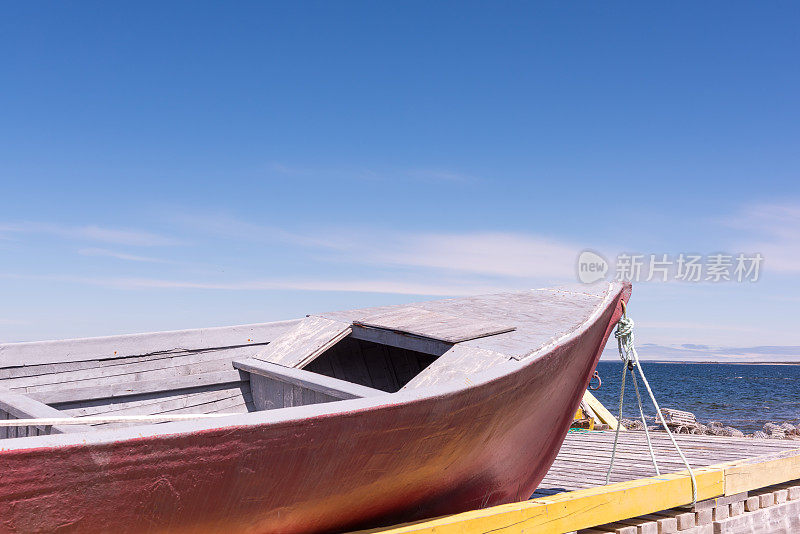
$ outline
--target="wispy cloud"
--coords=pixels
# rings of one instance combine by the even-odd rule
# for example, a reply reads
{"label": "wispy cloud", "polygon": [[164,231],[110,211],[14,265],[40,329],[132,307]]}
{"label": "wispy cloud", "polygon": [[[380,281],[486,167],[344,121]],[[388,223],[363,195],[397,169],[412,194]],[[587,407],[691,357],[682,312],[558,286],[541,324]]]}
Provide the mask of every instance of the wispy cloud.
{"label": "wispy cloud", "polygon": [[252,279],[236,281],[214,281],[127,277],[87,277],[52,275],[31,275],[15,273],[0,273],[0,278],[13,279],[27,279],[41,281],[50,281],[124,289],[154,289],[177,290],[186,289],[236,291],[260,291],[283,290],[374,293],[443,296],[454,296],[515,290],[519,288],[468,281],[455,281],[439,283],[412,280],[374,279],[347,279],[319,278],[295,279],[291,278],[261,279]]}
{"label": "wispy cloud", "polygon": [[0,224],[0,235],[11,236],[21,234],[45,234],[78,241],[91,241],[124,245],[149,247],[174,245],[180,243],[176,239],[148,232],[126,229],[108,228],[95,225],[77,226],[64,226],[47,223],[24,222],[20,223]]}
{"label": "wispy cloud", "polygon": [[271,226],[253,223],[222,213],[207,213],[199,214],[188,212],[175,212],[170,215],[170,221],[178,224],[190,231],[200,232],[206,236],[220,237],[243,242],[260,243],[276,243],[322,250],[344,250],[357,248],[358,244],[349,237],[350,233],[345,231],[339,232],[332,232],[329,227],[323,231],[306,233],[290,231],[277,226]]}
{"label": "wispy cloud", "polygon": [[496,292],[511,289],[503,286],[471,283],[462,284],[452,283],[429,283],[414,281],[405,281],[374,279],[345,280],[329,279],[282,279],[248,280],[237,282],[199,282],[153,279],[115,279],[102,282],[119,287],[136,288],[195,289],[245,291],[264,290],[286,290],[376,293],[445,296],[453,296]]}
{"label": "wispy cloud", "polygon": [[85,248],[79,250],[78,253],[85,256],[93,256],[108,257],[126,261],[153,263],[174,263],[169,260],[152,257],[136,255],[99,248]]}
{"label": "wispy cloud", "polygon": [[795,273],[800,271],[800,204],[759,204],[746,208],[737,218],[727,220],[727,225],[738,230],[741,234],[739,246],[741,250],[748,250],[752,252],[760,252],[764,258],[764,268],[771,271]]}
{"label": "wispy cloud", "polygon": [[469,273],[507,277],[534,278],[572,278],[576,259],[581,247],[570,243],[536,235],[499,232],[476,232],[472,233],[429,234],[399,234],[375,247],[366,248],[364,255],[374,261],[403,266],[422,267]]}
{"label": "wispy cloud", "polygon": [[376,229],[353,229],[327,227],[316,233],[287,231],[280,228],[253,224],[224,214],[210,215],[179,214],[174,219],[187,227],[225,238],[261,243],[271,242],[307,248],[317,262],[331,262],[378,267],[407,268],[418,270],[426,269],[448,274],[459,273],[484,276],[566,280],[573,279],[576,259],[583,247],[575,243],[534,234],[503,232],[428,233],[387,231]]}

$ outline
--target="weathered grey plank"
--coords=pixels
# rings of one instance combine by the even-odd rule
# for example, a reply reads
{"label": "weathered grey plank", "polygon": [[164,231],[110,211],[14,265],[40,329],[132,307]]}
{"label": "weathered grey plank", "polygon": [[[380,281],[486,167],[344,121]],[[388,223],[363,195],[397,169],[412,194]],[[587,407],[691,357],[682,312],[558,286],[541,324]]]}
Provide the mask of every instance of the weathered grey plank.
{"label": "weathered grey plank", "polygon": [[282,408],[284,407],[283,392],[283,383],[267,377],[251,373],[250,378],[251,393],[252,393],[254,405],[257,410],[268,410]]}
{"label": "weathered grey plank", "polygon": [[289,368],[252,358],[245,360],[238,360],[233,362],[234,367],[251,374],[269,378],[275,381],[320,392],[339,399],[348,399],[366,397],[385,394],[383,391],[340,380],[326,376],[299,369]]}
{"label": "weathered grey plank", "polygon": [[256,347],[244,347],[193,351],[152,357],[94,361],[96,365],[74,369],[59,369],[59,367],[90,363],[92,362],[79,362],[64,364],[47,364],[52,371],[33,375],[9,378],[2,381],[3,386],[12,389],[28,388],[32,386],[59,385],[66,387],[80,387],[78,383],[109,377],[121,377],[125,380],[134,379],[143,379],[147,372],[175,368],[185,368],[185,374],[195,374],[201,369],[216,370],[231,369],[230,362],[236,358],[253,356]]}
{"label": "weathered grey plank", "polygon": [[292,329],[281,335],[254,356],[258,359],[289,367],[301,368],[331,347],[350,333],[350,324],[319,317],[307,317]]}
{"label": "weathered grey plank", "polygon": [[[372,381],[367,368],[366,363],[361,352],[361,343],[356,339],[347,338],[338,344],[330,351],[329,350],[332,363],[337,372],[336,377],[343,380],[368,387],[374,387],[375,385]],[[315,361],[309,366],[309,370],[316,371]],[[322,357],[327,358],[328,352]]]}
{"label": "weathered grey plank", "polygon": [[419,371],[419,367],[417,358],[415,354],[409,351],[401,350],[398,355],[393,353],[394,348],[385,346],[380,347],[384,350],[386,361],[390,364],[393,377],[398,389],[400,388],[413,378]]}
{"label": "weathered grey plank", "polygon": [[[14,393],[5,391],[0,391],[0,410],[6,413],[5,419],[64,418],[69,416],[60,411],[28,397]],[[63,426],[44,426],[40,427],[43,432],[50,433],[80,432],[90,430],[89,426],[83,425],[65,425]],[[16,429],[7,431],[7,437],[16,437],[27,436],[28,434],[24,427],[10,427]]]}
{"label": "weathered grey plank", "polygon": [[151,392],[186,389],[204,385],[236,383],[244,380],[239,371],[232,370],[219,372],[185,376],[155,380],[149,380],[109,385],[103,388],[89,387],[38,392],[30,393],[30,397],[46,404],[53,404],[71,402],[82,400],[112,398]]}
{"label": "weathered grey plank", "polygon": [[379,328],[375,328],[357,324],[353,324],[351,338],[383,345],[439,356],[445,353],[453,347],[452,343],[439,340],[416,336]]}
{"label": "weathered grey plank", "polygon": [[82,406],[80,402],[61,405],[56,405],[60,411],[74,417],[104,415],[136,415],[145,414],[152,415],[162,413],[174,409],[178,409],[232,397],[243,399],[249,395],[249,385],[246,381],[235,387],[213,388],[204,387],[180,391],[190,391],[189,393],[173,392],[165,392],[161,395],[143,394],[113,399],[103,399],[107,402],[101,404],[96,401],[89,406]]}
{"label": "weathered grey plank", "polygon": [[435,361],[422,372],[407,383],[402,389],[413,389],[430,386],[439,383],[454,380],[464,380],[477,373],[512,359],[508,355],[474,347],[467,346],[463,344],[456,344],[448,352]]}
{"label": "weathered grey plank", "polygon": [[283,383],[284,393],[284,406],[289,407],[301,405],[302,401],[302,389],[298,386],[291,384]]}
{"label": "weathered grey plank", "polygon": [[[568,433],[555,461],[537,490],[536,494],[552,494],[605,484],[605,474],[609,464],[614,436],[613,432]],[[690,463],[694,468],[735,460],[778,453],[796,454],[797,443],[792,441],[772,440],[756,440],[745,438],[727,438],[714,436],[678,435],[676,437]],[[611,482],[619,482],[653,476],[654,472],[643,432],[630,431],[620,433]],[[664,432],[652,432],[651,438],[658,462],[662,473],[682,471],[686,468]]]}
{"label": "weathered grey plank", "polygon": [[316,392],[310,389],[302,388],[301,395],[301,401],[302,405],[310,405],[316,402],[315,394]]}
{"label": "weathered grey plank", "polygon": [[375,344],[365,344],[360,351],[360,356],[364,361],[369,374],[372,387],[385,391],[393,392],[398,390],[400,386],[397,383],[392,371],[390,369],[390,363],[387,359],[386,347]]}
{"label": "weathered grey plank", "polygon": [[[220,399],[205,401],[207,402],[193,402],[186,406],[162,411],[159,414],[181,414],[212,413],[224,412],[227,413],[248,413],[242,398],[239,394]],[[133,425],[130,423],[104,423],[93,426],[96,429],[101,429],[120,428]]]}
{"label": "weathered grey plank", "polygon": [[497,323],[492,321],[482,320],[433,311],[414,306],[400,306],[389,311],[367,316],[354,323],[362,326],[388,330],[441,341],[452,344],[513,331],[516,327]]}
{"label": "weathered grey plank", "polygon": [[314,392],[314,404],[319,403],[323,403],[332,402],[338,400],[337,398],[326,394],[321,392]]}
{"label": "weathered grey plank", "polygon": [[0,367],[17,367],[29,365],[116,358],[166,352],[225,347],[242,346],[269,343],[285,331],[295,326],[300,321],[292,320],[268,323],[162,332],[51,341],[0,344]]}
{"label": "weathered grey plank", "polygon": [[72,389],[92,387],[98,388],[140,381],[150,381],[225,371],[232,369],[231,360],[227,359],[221,360],[202,361],[183,365],[178,362],[174,365],[169,365],[152,369],[145,368],[140,371],[125,372],[125,368],[118,366],[114,372],[104,368],[92,370],[97,372],[92,374],[97,375],[83,378],[79,378],[80,374],[65,382],[51,382],[52,378],[45,383],[19,387],[14,386],[9,389],[22,393],[34,393],[66,389]]}

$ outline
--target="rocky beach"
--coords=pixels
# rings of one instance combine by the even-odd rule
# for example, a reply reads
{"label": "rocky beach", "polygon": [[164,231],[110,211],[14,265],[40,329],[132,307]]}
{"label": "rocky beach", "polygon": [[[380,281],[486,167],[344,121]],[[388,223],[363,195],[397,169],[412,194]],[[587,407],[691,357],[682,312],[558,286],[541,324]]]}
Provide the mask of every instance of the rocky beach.
{"label": "rocky beach", "polygon": [[[741,430],[717,421],[711,421],[705,424],[699,422],[692,426],[678,426],[671,429],[674,433],[687,434],[720,436],[733,437],[744,437],[758,439],[771,439],[794,440],[800,441],[800,424],[789,422],[776,423],[772,422],[765,423],[762,429],[747,434]],[[622,418],[621,423],[627,430],[644,430],[644,426],[641,420]],[[664,431],[663,426],[653,419],[652,425],[648,420],[648,429],[652,431]]]}

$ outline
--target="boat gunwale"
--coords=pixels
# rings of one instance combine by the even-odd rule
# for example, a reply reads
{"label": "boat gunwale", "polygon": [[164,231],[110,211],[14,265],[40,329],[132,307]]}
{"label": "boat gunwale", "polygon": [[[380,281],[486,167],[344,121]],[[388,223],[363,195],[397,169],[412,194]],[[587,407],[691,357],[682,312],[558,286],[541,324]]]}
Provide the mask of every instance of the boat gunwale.
{"label": "boat gunwale", "polygon": [[[214,350],[244,346],[255,346],[268,344],[271,340],[242,339],[239,335],[248,330],[257,330],[287,329],[299,323],[303,319],[290,319],[268,322],[223,326],[112,335],[63,339],[13,342],[0,343],[0,368],[9,368],[99,360],[120,359],[184,351]],[[70,350],[71,345],[88,344],[90,350],[80,355],[52,353],[59,350]],[[20,358],[20,362],[3,362],[9,353],[15,353],[11,357]],[[129,346],[140,347],[144,343],[146,350],[125,350]],[[206,335],[218,341],[201,341]]]}

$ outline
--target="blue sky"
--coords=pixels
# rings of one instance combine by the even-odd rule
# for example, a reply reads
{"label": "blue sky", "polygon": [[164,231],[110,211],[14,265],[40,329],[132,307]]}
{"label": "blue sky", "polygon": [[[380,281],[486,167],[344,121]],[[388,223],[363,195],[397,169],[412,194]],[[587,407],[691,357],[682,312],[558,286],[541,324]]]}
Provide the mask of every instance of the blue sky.
{"label": "blue sky", "polygon": [[17,341],[269,321],[325,310],[575,281],[576,254],[588,247],[612,258],[621,250],[650,254],[763,252],[763,273],[758,283],[638,283],[631,303],[640,340],[691,358],[683,344],[708,345],[728,356],[745,347],[754,358],[800,358],[800,349],[757,349],[762,346],[800,346],[796,309],[800,303],[800,64],[800,8],[797,4],[724,2],[666,4],[349,2],[275,3],[65,3],[5,4],[0,22],[0,177],[3,195],[0,230],[0,340]]}

